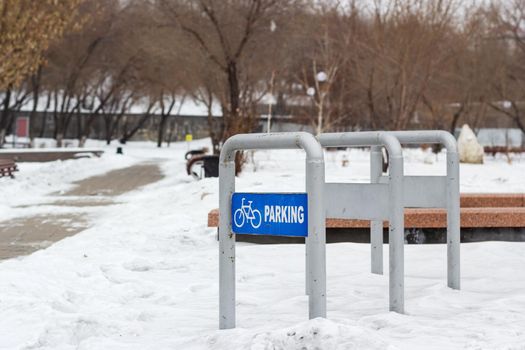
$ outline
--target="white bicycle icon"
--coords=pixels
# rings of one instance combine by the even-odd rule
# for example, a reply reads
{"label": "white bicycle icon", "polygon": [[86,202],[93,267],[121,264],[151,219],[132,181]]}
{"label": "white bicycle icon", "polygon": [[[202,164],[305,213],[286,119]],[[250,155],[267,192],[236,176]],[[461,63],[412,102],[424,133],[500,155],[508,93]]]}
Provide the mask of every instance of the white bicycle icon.
{"label": "white bicycle icon", "polygon": [[256,209],[252,209],[252,201],[248,201],[248,205],[245,205],[245,198],[242,198],[241,208],[237,209],[234,213],[234,222],[237,227],[242,227],[246,219],[254,229],[257,229],[261,224],[262,217],[260,211]]}

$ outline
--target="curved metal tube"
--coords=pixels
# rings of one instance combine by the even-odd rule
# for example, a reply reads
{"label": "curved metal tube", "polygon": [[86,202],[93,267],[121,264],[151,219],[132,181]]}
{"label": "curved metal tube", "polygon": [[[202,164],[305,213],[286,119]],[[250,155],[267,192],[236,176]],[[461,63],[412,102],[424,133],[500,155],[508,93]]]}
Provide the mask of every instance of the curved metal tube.
{"label": "curved metal tube", "polygon": [[323,160],[324,157],[322,149],[314,136],[306,132],[291,132],[289,133],[269,133],[247,134],[238,134],[231,137],[223,144],[220,155],[220,162],[233,161],[235,152],[240,150],[261,149],[291,149],[295,148],[304,149],[308,159],[312,160],[317,159]]}
{"label": "curved metal tube", "polygon": [[394,136],[398,139],[401,144],[410,144],[427,143],[431,143],[442,144],[447,150],[447,152],[458,152],[457,148],[457,144],[456,140],[453,135],[446,131],[440,130],[424,130],[422,131],[388,131],[387,133]]}
{"label": "curved metal tube", "polygon": [[231,198],[235,190],[235,153],[240,150],[257,149],[286,149],[303,148],[306,153],[306,190],[308,194],[308,207],[309,259],[311,263],[308,269],[308,279],[311,283],[311,292],[309,296],[309,318],[326,317],[326,242],[324,200],[324,187],[325,177],[324,156],[322,148],[316,139],[310,134],[303,132],[294,133],[242,134],[233,136],[226,141],[221,150],[219,166],[219,271],[219,329],[235,328],[235,236],[231,228]]}
{"label": "curved metal tube", "polygon": [[[404,222],[403,199],[403,159],[401,146],[397,138],[385,132],[347,132],[345,133],[330,133],[318,135],[318,139],[323,147],[335,146],[384,146],[388,151],[391,164],[391,169],[389,175],[390,206],[389,221],[389,290],[390,310],[400,313],[404,313]],[[380,227],[380,243],[372,244],[372,249],[382,253],[382,222],[372,222]],[[377,255],[373,253],[372,263],[374,272],[374,264],[378,265],[378,259],[373,258]],[[382,254],[380,262],[382,271]]]}
{"label": "curved metal tube", "polygon": [[378,132],[372,131],[366,132],[354,132],[328,133],[322,134],[317,137],[322,146],[327,147],[350,146],[354,147],[367,146],[372,146],[376,145],[381,146],[385,146],[391,157],[402,157],[402,149],[399,142],[396,137],[394,137],[385,132],[381,131]]}
{"label": "curved metal tube", "polygon": [[459,157],[456,139],[453,135],[448,132],[441,130],[429,131],[393,131],[387,133],[396,137],[401,144],[411,144],[432,143],[441,144],[447,149],[447,252],[447,284],[450,288],[460,290],[460,195],[459,172]]}

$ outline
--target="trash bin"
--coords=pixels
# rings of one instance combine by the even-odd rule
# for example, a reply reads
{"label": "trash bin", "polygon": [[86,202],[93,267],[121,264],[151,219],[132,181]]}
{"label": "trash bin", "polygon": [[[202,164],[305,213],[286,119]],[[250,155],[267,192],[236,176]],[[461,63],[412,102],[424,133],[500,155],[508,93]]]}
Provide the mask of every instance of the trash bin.
{"label": "trash bin", "polygon": [[217,155],[207,155],[209,156],[204,156],[204,166],[203,164],[204,170],[204,176],[207,177],[218,177],[219,175],[219,156]]}

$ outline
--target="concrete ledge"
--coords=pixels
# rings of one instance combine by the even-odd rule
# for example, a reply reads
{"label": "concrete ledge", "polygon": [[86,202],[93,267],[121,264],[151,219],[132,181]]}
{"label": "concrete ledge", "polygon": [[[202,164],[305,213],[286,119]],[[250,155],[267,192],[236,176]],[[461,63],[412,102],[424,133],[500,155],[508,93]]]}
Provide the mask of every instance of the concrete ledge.
{"label": "concrete ledge", "polygon": [[[525,228],[463,228],[461,231],[461,242],[464,243],[490,241],[525,242]],[[340,243],[344,242],[365,243],[370,243],[370,233],[369,229],[363,228],[328,228],[326,239],[327,243]],[[447,240],[446,228],[428,229],[407,229],[404,234],[406,244],[444,244]],[[260,244],[300,244],[304,243],[304,238],[300,237],[273,236],[265,235],[235,235],[236,242],[242,242]],[[383,242],[388,244],[388,229],[384,229]]]}
{"label": "concrete ledge", "polygon": [[[462,228],[509,227],[525,227],[525,207],[501,208],[489,208],[461,208],[460,217],[460,223]],[[405,228],[446,228],[446,211],[443,209],[405,209]],[[355,220],[326,218],[326,228],[369,228],[369,220]],[[208,227],[218,227],[218,210],[212,210],[208,215]],[[384,227],[388,227],[388,222],[385,220]]]}
{"label": "concrete ledge", "polygon": [[487,193],[466,193],[461,195],[460,206],[465,208],[470,207],[525,207],[525,193],[495,193],[491,194]]}

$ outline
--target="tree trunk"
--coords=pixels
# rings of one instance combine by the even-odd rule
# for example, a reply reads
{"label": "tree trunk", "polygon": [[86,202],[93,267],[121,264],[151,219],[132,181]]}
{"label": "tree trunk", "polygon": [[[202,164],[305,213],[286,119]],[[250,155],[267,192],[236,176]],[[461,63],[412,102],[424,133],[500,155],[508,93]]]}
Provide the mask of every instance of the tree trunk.
{"label": "tree trunk", "polygon": [[119,140],[121,144],[124,144],[132,138],[138,130],[140,130],[144,124],[149,118],[150,116],[149,112],[152,108],[150,106],[147,113],[143,115],[137,124],[131,131],[127,132],[126,131],[120,140]]}
{"label": "tree trunk", "polygon": [[220,126],[218,121],[214,119],[213,115],[212,114],[211,107],[209,107],[208,110],[208,125],[209,135],[211,139],[212,142],[213,154],[219,154],[220,152],[220,136],[223,132],[221,130],[217,130]]}
{"label": "tree trunk", "polygon": [[40,84],[42,72],[42,66],[40,65],[37,71],[36,75],[32,76],[31,80],[33,88],[33,107],[29,115],[29,129],[30,147],[33,148],[34,146],[34,140],[36,136],[35,128],[34,123],[35,125],[35,120],[40,94]]}
{"label": "tree trunk", "polygon": [[110,139],[108,144],[108,146],[111,142],[114,134],[115,136],[119,127],[120,121],[123,115],[123,112],[120,112],[122,113],[118,116],[116,116],[111,128],[110,135],[111,138]]}
{"label": "tree trunk", "polygon": [[112,116],[110,115],[106,115],[104,116],[105,136],[105,140],[107,145],[110,145],[112,136]]}
{"label": "tree trunk", "polygon": [[159,123],[158,134],[157,147],[159,148],[163,147],[162,146],[164,135],[165,127],[167,119],[167,115],[162,115]]}
{"label": "tree trunk", "polygon": [[237,116],[239,113],[239,85],[237,73],[237,67],[235,62],[230,62],[228,65],[228,78],[230,97],[230,110],[233,116]]}
{"label": "tree trunk", "polygon": [[124,144],[126,143],[125,136],[128,132],[128,127],[129,121],[127,117],[124,117],[124,118],[121,135],[123,136],[119,139],[120,144],[121,143]]}
{"label": "tree trunk", "polygon": [[238,133],[243,131],[242,124],[239,119],[240,115],[240,108],[239,85],[238,77],[237,66],[235,61],[230,61],[227,67],[227,71],[229,92],[229,106],[227,113],[222,117],[226,117],[224,121],[225,122],[223,136],[221,141],[224,142],[228,138]]}
{"label": "tree trunk", "polygon": [[455,134],[455,130],[459,121],[459,120],[463,113],[466,107],[465,107],[467,103],[469,103],[467,99],[467,101],[462,102],[460,107],[453,115],[449,131],[453,135]]}
{"label": "tree trunk", "polygon": [[6,132],[7,134],[7,129],[9,122],[9,108],[11,97],[11,89],[9,86],[7,90],[6,90],[4,99],[3,108],[0,118],[0,148],[4,147]]}
{"label": "tree trunk", "polygon": [[42,122],[40,131],[39,136],[41,138],[43,138],[45,134],[47,121],[48,114],[47,110],[43,112],[42,118]]}

